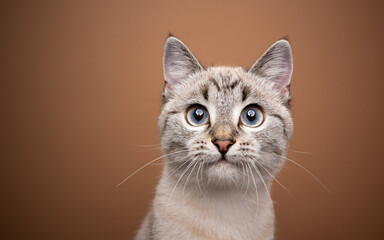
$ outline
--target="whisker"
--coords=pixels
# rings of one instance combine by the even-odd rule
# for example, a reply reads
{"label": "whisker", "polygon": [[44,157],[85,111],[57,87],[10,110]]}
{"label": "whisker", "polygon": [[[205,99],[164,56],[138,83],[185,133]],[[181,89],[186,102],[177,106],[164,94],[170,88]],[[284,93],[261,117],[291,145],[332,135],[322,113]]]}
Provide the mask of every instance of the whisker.
{"label": "whisker", "polygon": [[290,151],[295,153],[310,154],[315,154],[317,153],[311,152],[299,151],[291,149],[287,149]]}
{"label": "whisker", "polygon": [[324,189],[330,193],[332,192],[318,179],[318,178],[307,169],[303,166],[295,161],[286,157],[283,157],[287,160],[293,163],[301,168],[314,178]]}
{"label": "whisker", "polygon": [[207,199],[206,195],[205,195],[200,186],[199,179],[199,172],[201,168],[202,163],[203,165],[202,160],[200,160],[199,163],[199,165],[196,176],[196,180],[201,193],[202,193],[203,196]]}
{"label": "whisker", "polygon": [[291,196],[292,196],[292,195],[286,187],[278,181],[278,179],[271,174],[265,167],[260,164],[258,165],[263,168],[278,184]]}
{"label": "whisker", "polygon": [[156,161],[157,161],[165,157],[176,154],[184,152],[186,152],[189,150],[184,150],[182,151],[175,152],[165,155],[161,156],[145,164],[141,167],[135,171],[123,180],[123,181],[116,185],[116,187],[118,187],[125,182],[130,178],[133,176],[142,169]]}
{"label": "whisker", "polygon": [[246,166],[243,161],[242,161],[244,165],[244,167],[247,177],[247,186],[245,190],[244,194],[241,199],[242,201],[248,192],[249,187],[250,183],[250,179],[248,170]]}
{"label": "whisker", "polygon": [[[247,170],[248,184],[246,190],[244,194],[241,199],[242,199],[242,201],[245,196],[248,190],[250,178],[249,180],[249,174]],[[246,159],[246,157],[241,151],[240,154],[244,157],[242,158]],[[248,164],[245,160],[243,160],[241,161],[243,165],[245,164],[243,163]],[[257,189],[256,187],[256,191],[257,193]]]}
{"label": "whisker", "polygon": [[143,145],[139,144],[133,144],[133,146],[142,147],[154,147],[161,146],[161,143],[158,143],[156,144]]}
{"label": "whisker", "polygon": [[[255,161],[255,165],[257,169],[257,164],[261,167],[276,181],[288,194],[292,196],[285,186],[284,186],[277,180],[278,179],[274,177],[266,168],[261,165],[255,157],[251,158]],[[270,199],[272,198],[269,195]],[[258,172],[259,176],[261,173],[259,174]]]}
{"label": "whisker", "polygon": [[270,201],[271,205],[272,206],[273,206],[273,202],[269,192],[269,189],[266,184],[263,177],[262,176],[258,169],[256,165],[252,164],[250,164],[256,171],[256,172],[259,176],[264,186]]}
{"label": "whisker", "polygon": [[203,178],[204,164],[202,160],[201,161],[202,165],[201,163],[201,170],[200,174],[201,172],[200,176],[203,188],[203,190],[207,191],[205,190],[208,190],[206,188],[203,180],[205,180]]}
{"label": "whisker", "polygon": [[178,184],[184,175],[193,164],[194,162],[194,160],[192,160],[183,172],[177,181],[174,187],[171,192],[169,197],[168,202],[168,204],[170,200],[172,196],[172,195]]}
{"label": "whisker", "polygon": [[[243,161],[241,161],[243,166],[244,172],[245,175],[246,173],[247,177],[247,186],[243,195],[241,199],[242,201],[246,195],[247,194],[250,182],[249,174],[245,165]],[[245,176],[244,174],[244,178],[245,180]]]}
{"label": "whisker", "polygon": [[195,163],[192,168],[189,174],[188,175],[186,180],[184,184],[182,196],[183,196],[183,203],[184,201],[185,188],[190,177],[195,168],[198,163],[199,162],[195,160],[196,158],[193,160]]}
{"label": "whisker", "polygon": [[243,178],[242,185],[240,189],[240,190],[244,189],[245,181],[245,180],[244,165],[242,161],[240,161],[242,168],[242,172]]}
{"label": "whisker", "polygon": [[250,166],[248,162],[245,162],[248,167],[252,177],[255,187],[256,192],[257,204],[256,216],[258,215],[259,207],[259,199],[257,185],[252,171]]}
{"label": "whisker", "polygon": [[[168,175],[171,176],[179,169],[184,165],[189,162],[187,161],[185,161],[176,168],[174,170],[171,174]],[[186,157],[181,160],[186,160],[189,156]]]}
{"label": "whisker", "polygon": [[159,162],[161,163],[153,163],[149,165],[164,165],[166,163],[162,162]]}

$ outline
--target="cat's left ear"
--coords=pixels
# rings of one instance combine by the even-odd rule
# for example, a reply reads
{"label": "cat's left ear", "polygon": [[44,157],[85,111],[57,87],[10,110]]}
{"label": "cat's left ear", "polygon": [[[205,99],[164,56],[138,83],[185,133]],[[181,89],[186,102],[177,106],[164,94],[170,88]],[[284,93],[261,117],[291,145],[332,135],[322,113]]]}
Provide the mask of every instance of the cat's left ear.
{"label": "cat's left ear", "polygon": [[199,63],[190,50],[185,46],[183,42],[176,38],[171,36],[167,40],[165,44],[164,51],[163,65],[164,71],[165,83],[165,87],[164,92],[172,91],[174,86],[188,78],[188,76],[196,72],[203,70],[203,67]]}
{"label": "cat's left ear", "polygon": [[284,101],[290,101],[290,85],[293,68],[292,50],[288,41],[284,40],[279,40],[269,48],[255,64],[250,68],[249,72],[273,82],[276,90],[279,91],[280,95]]}

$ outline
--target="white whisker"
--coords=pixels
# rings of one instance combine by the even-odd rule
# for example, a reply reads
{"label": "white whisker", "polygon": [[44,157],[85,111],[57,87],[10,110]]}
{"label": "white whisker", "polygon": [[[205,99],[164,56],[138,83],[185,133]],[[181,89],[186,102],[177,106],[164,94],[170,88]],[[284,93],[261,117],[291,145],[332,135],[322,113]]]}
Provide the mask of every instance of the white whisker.
{"label": "white whisker", "polygon": [[[185,161],[176,168],[174,170],[171,174],[168,175],[171,176],[179,169],[184,165],[189,162],[187,161]],[[187,156],[184,158],[180,160],[185,160],[190,157],[188,156]]]}
{"label": "white whisker", "polygon": [[169,202],[172,196],[172,195],[178,184],[184,175],[193,164],[194,162],[194,160],[192,160],[188,165],[179,178],[176,183],[170,194],[168,201]]}
{"label": "white whisker", "polygon": [[184,150],[182,151],[175,152],[165,155],[161,156],[145,164],[141,167],[135,171],[123,180],[123,181],[116,185],[116,187],[118,187],[125,182],[130,178],[136,174],[138,172],[147,166],[153,163],[154,162],[159,160],[165,157],[176,154],[184,152],[186,152],[189,150]]}
{"label": "white whisker", "polygon": [[247,176],[247,186],[245,190],[244,194],[241,199],[242,201],[246,195],[247,194],[250,182],[249,174],[245,165],[243,161],[242,162],[242,163],[244,167],[244,171]]}
{"label": "white whisker", "polygon": [[194,163],[195,161],[195,163],[192,168],[190,172],[187,177],[186,181],[185,181],[182,193],[183,199],[183,203],[184,201],[185,188],[191,175],[194,170],[196,166],[196,165],[200,162],[196,161],[196,157],[193,161]]}
{"label": "white whisker", "polygon": [[259,176],[264,186],[266,191],[271,204],[271,206],[273,206],[273,202],[269,192],[269,189],[266,184],[263,177],[262,176],[258,169],[256,165],[251,163],[250,165],[256,170],[256,172]]}
{"label": "white whisker", "polygon": [[293,163],[301,168],[313,177],[322,187],[330,193],[332,192],[318,179],[318,178],[307,169],[306,168],[295,161],[286,157],[283,157],[287,160]]}
{"label": "white whisker", "polygon": [[299,151],[291,149],[287,149],[290,151],[295,153],[310,154],[317,154],[312,152]]}
{"label": "white whisker", "polygon": [[141,144],[137,145],[139,144],[135,144],[132,146],[143,147],[156,147],[161,146],[161,143],[157,143],[157,144],[142,145]]}
{"label": "white whisker", "polygon": [[257,185],[252,171],[250,166],[248,162],[245,162],[248,167],[252,177],[254,184],[256,192],[257,203],[256,216],[258,215],[259,207],[259,199]]}
{"label": "white whisker", "polygon": [[199,179],[199,172],[201,168],[202,163],[203,165],[202,160],[199,161],[199,166],[197,171],[196,178],[197,183],[200,190],[200,191],[205,198],[207,198],[206,196],[202,190],[200,186]]}
{"label": "white whisker", "polygon": [[240,190],[244,189],[245,181],[245,180],[244,165],[242,161],[240,161],[240,162],[242,166],[242,174],[243,176],[242,185],[240,189]]}
{"label": "white whisker", "polygon": [[278,181],[278,179],[271,174],[265,167],[260,164],[258,165],[260,166],[274,179],[287,193],[292,196],[292,195],[286,187]]}
{"label": "white whisker", "polygon": [[149,165],[164,165],[166,163],[162,162],[159,162],[161,163],[153,163]]}
{"label": "white whisker", "polygon": [[203,174],[204,168],[204,164],[202,160],[201,161],[202,165],[201,163],[201,172],[200,176],[202,185],[203,186],[203,190],[207,191],[207,189],[206,188],[203,179],[204,181]]}

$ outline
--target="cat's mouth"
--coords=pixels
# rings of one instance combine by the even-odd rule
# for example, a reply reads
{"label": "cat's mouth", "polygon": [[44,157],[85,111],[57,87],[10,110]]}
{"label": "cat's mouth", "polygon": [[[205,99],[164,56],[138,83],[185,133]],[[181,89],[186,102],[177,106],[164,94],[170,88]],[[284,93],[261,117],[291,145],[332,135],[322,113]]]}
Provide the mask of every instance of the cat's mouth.
{"label": "cat's mouth", "polygon": [[213,161],[211,161],[207,162],[208,167],[209,166],[220,165],[232,165],[236,166],[238,165],[234,162],[229,160],[228,159],[226,156],[223,156],[218,159]]}
{"label": "cat's mouth", "polygon": [[208,166],[212,166],[222,164],[228,164],[228,161],[224,158],[220,158],[220,159],[212,161],[206,162],[207,167]]}

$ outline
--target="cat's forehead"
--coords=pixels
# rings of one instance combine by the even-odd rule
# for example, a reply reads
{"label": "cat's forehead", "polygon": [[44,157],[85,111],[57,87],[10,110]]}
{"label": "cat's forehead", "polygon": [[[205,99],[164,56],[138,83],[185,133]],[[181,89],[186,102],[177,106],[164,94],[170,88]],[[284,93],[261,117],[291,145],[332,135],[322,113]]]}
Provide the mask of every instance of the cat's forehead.
{"label": "cat's forehead", "polygon": [[176,98],[183,101],[188,102],[203,98],[207,101],[220,105],[224,104],[227,105],[237,101],[244,101],[249,98],[258,99],[261,101],[267,101],[273,99],[275,94],[271,85],[244,70],[242,67],[211,67],[203,71],[192,76],[186,83],[182,85],[180,90],[175,92],[180,93]]}
{"label": "cat's forehead", "polygon": [[218,66],[220,67],[209,67],[206,71],[202,76],[206,78],[209,78],[210,81],[215,80],[218,86],[224,89],[227,88],[233,88],[236,86],[232,84],[234,84],[238,83],[240,79],[246,78],[246,73],[244,69],[240,67],[222,67]]}
{"label": "cat's forehead", "polygon": [[[249,94],[250,92],[249,87],[247,83],[247,78],[246,73],[243,69],[239,67],[235,68],[225,67],[212,67],[207,69],[205,76],[203,75],[201,80],[200,85],[203,84],[201,88],[205,98],[211,102],[215,102],[217,106],[218,105],[229,105],[236,101],[243,94]],[[242,92],[245,87],[246,91]]]}

